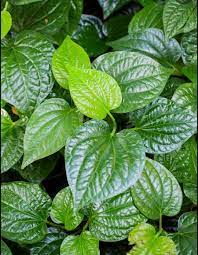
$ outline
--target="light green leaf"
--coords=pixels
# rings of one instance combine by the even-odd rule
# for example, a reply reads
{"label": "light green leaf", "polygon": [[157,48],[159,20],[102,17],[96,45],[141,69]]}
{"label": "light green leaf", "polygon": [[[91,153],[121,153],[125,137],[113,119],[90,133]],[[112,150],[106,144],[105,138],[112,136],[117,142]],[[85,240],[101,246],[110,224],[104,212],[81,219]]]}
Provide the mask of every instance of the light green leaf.
{"label": "light green leaf", "polygon": [[175,91],[178,87],[181,87],[179,86],[185,83],[185,81],[184,80],[177,77],[171,76],[167,82],[163,91],[160,96],[170,99],[171,99]]}
{"label": "light green leaf", "polygon": [[49,196],[36,184],[32,184],[24,182],[11,182],[9,183],[5,183],[1,185],[1,230],[2,236],[8,239],[16,242],[25,243],[34,243],[39,241],[43,239],[47,232],[46,221],[48,217],[48,211],[51,204],[51,200]]}
{"label": "light green leaf", "polygon": [[196,255],[197,253],[197,213],[195,212],[187,212],[180,216],[178,223],[178,232],[174,234],[171,235],[171,236],[176,244],[177,251],[177,255]]}
{"label": "light green leaf", "polygon": [[163,14],[163,19],[164,29],[166,36],[170,38],[178,34],[188,32],[194,29],[196,29],[196,18],[196,7],[192,0],[186,2],[182,2],[178,0],[167,0],[165,4]]}
{"label": "light green leaf", "polygon": [[159,4],[152,2],[154,3],[151,3],[145,7],[143,9],[133,16],[128,28],[129,34],[132,34],[134,31],[143,29],[148,28],[159,28],[159,29],[163,28],[162,16],[163,12],[163,5]]}
{"label": "light green leaf", "polygon": [[66,147],[66,153],[65,155],[67,178],[73,194],[75,207],[82,207],[94,202],[101,202],[106,199],[111,198],[119,194],[124,192],[136,182],[140,176],[144,166],[145,158],[144,148],[139,135],[131,130],[124,130],[112,136],[109,125],[104,121],[91,120],[87,122],[79,128],[75,135],[71,138]]}
{"label": "light green leaf", "polygon": [[110,110],[117,108],[121,103],[122,97],[120,88],[115,80],[109,75],[103,72],[91,69],[83,70],[75,68],[70,68],[69,79],[69,87],[72,99],[77,107],[80,111],[82,113],[87,116],[91,118],[98,119],[104,119]]}
{"label": "light green leaf", "polygon": [[130,233],[129,237],[129,241],[131,245],[135,245],[132,249],[127,255],[143,255],[147,254],[154,255],[176,255],[176,247],[174,243],[169,237],[160,235],[160,232],[156,233],[156,232],[155,228],[151,225],[146,223],[144,223],[137,225]]}
{"label": "light green leaf", "polygon": [[194,83],[197,83],[197,66],[196,64],[192,64],[190,65],[184,66],[181,71],[182,71],[183,74],[190,80]]}
{"label": "light green leaf", "polygon": [[15,163],[17,163],[23,154],[23,144],[24,132],[24,128],[21,126],[19,121],[15,122],[12,121],[9,116],[7,112],[3,109],[1,109],[1,173],[5,172],[11,168]]}
{"label": "light green leaf", "polygon": [[104,241],[118,241],[126,238],[132,228],[136,225],[141,222],[146,221],[146,219],[139,211],[134,205],[132,197],[129,190],[127,192],[114,197],[102,203],[93,205],[89,217],[89,229],[91,233],[98,239]]}
{"label": "light green leaf", "polygon": [[68,89],[68,67],[71,66],[78,68],[87,69],[91,67],[91,64],[89,58],[87,54],[83,49],[83,48],[71,40],[69,36],[68,35],[60,46],[55,52],[53,56],[52,63],[52,68],[53,74],[56,80],[59,84],[61,86],[64,88]]}
{"label": "light green leaf", "polygon": [[171,172],[167,170],[164,166],[157,162],[153,160],[147,158],[145,166],[142,174],[140,178],[131,189],[133,199],[136,206],[140,211],[143,214],[150,219],[154,220],[159,219],[161,215],[172,216],[178,214],[181,208],[182,202],[182,192],[180,187],[176,179]]}
{"label": "light green leaf", "polygon": [[65,229],[70,231],[74,229],[80,224],[83,219],[83,214],[79,212],[75,212],[74,209],[73,203],[73,199],[71,191],[69,187],[66,187],[57,193],[57,194],[53,200],[51,208],[50,216],[52,220],[56,223],[60,224],[63,223],[65,227]]}
{"label": "light green leaf", "polygon": [[99,247],[99,242],[96,238],[92,236],[90,232],[86,231],[84,231],[80,234],[82,235],[73,236],[71,235],[65,238],[61,245],[60,250],[60,255],[69,255],[67,254],[74,255],[98,255],[100,254]]}
{"label": "light green leaf", "polygon": [[12,18],[10,14],[6,9],[7,9],[7,5],[3,10],[2,12],[1,10],[1,39],[2,39],[6,36],[10,29],[12,25]]}
{"label": "light green leaf", "polygon": [[45,238],[39,242],[35,244],[33,244],[30,250],[30,255],[55,255],[60,254],[60,248],[61,244],[64,239],[66,235],[64,232],[59,230],[55,228],[48,228],[47,233]]}
{"label": "light green leaf", "polygon": [[13,105],[23,113],[30,114],[47,96],[50,92],[53,86],[53,83],[51,71],[51,60],[54,48],[53,46],[44,35],[33,31],[26,31],[19,34],[18,33],[14,39],[7,40],[2,47],[1,76],[1,86],[2,99],[9,103]]}
{"label": "light green leaf", "polygon": [[12,253],[10,249],[7,245],[2,239],[1,241],[1,254],[4,255],[12,255]]}
{"label": "light green leaf", "polygon": [[132,120],[135,124],[135,129],[140,135],[144,141],[144,145],[146,148],[146,152],[155,154],[166,153],[173,151],[177,149],[196,132],[197,123],[196,122],[196,116],[190,111],[183,108],[179,106],[174,102],[165,98],[160,97],[151,103],[150,105],[131,114]]}
{"label": "light green leaf", "polygon": [[82,115],[74,108],[70,108],[69,104],[63,99],[58,98],[46,99],[39,107],[37,107],[29,120],[26,129],[24,139],[24,156],[22,166],[22,170],[28,165],[37,160],[48,156],[60,150],[64,146],[67,139],[74,133],[76,128],[80,126],[81,124]]}
{"label": "light green leaf", "polygon": [[183,55],[182,57],[184,64],[196,64],[197,60],[197,30],[194,30],[188,33],[185,33],[182,37],[181,41],[181,45],[183,49]]}
{"label": "light green leaf", "polygon": [[111,75],[118,83],[121,89],[122,93],[122,103],[114,112],[120,113],[133,111],[140,108],[144,107],[152,101],[161,94],[168,79],[171,73],[171,70],[164,67],[154,60],[146,56],[139,53],[134,52],[118,51],[104,54],[96,59],[93,64],[94,68],[98,69]]}

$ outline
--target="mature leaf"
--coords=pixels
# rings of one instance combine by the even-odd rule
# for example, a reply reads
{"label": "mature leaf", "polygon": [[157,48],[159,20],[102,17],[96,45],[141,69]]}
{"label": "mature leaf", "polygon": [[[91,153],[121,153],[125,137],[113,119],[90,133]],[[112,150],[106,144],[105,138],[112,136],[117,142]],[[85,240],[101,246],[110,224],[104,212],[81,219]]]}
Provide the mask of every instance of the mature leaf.
{"label": "mature leaf", "polygon": [[40,0],[10,0],[10,3],[14,5],[23,5],[32,3],[42,1]]}
{"label": "mature leaf", "polygon": [[19,121],[15,122],[12,121],[9,116],[7,112],[3,109],[1,109],[1,173],[5,172],[11,168],[21,157],[23,154],[23,144],[24,132],[24,128],[21,126]]}
{"label": "mature leaf", "polygon": [[140,108],[144,107],[160,95],[163,90],[166,83],[171,72],[171,70],[164,67],[154,60],[146,56],[139,53],[133,52],[119,51],[105,54],[99,57],[94,61],[93,65],[95,68],[105,72],[112,76],[119,84],[122,92],[122,102],[120,106],[113,111],[120,113],[133,111]]}
{"label": "mature leaf", "polygon": [[197,213],[195,212],[187,212],[180,216],[178,223],[178,232],[174,234],[171,235],[171,236],[176,244],[177,251],[177,255],[196,255],[197,253]]}
{"label": "mature leaf", "polygon": [[139,31],[134,31],[129,35],[116,41],[107,44],[111,46],[112,46],[114,50],[126,50],[137,51],[156,59],[163,64],[169,64],[177,62],[181,56],[182,51],[180,46],[178,42],[174,39],[166,39],[163,33],[160,29],[152,28],[146,28],[148,29],[137,30]]}
{"label": "mature leaf", "polygon": [[131,189],[133,199],[136,206],[140,211],[142,213],[147,217],[154,220],[159,219],[161,215],[172,216],[176,215],[180,211],[182,203],[182,192],[180,187],[176,179],[171,172],[167,170],[164,166],[157,162],[148,158],[146,161],[145,167],[142,174],[140,178]]}
{"label": "mature leaf", "polygon": [[52,220],[56,223],[60,224],[63,223],[65,227],[65,229],[70,231],[74,229],[80,224],[83,219],[83,214],[79,212],[75,212],[74,209],[73,203],[73,199],[71,191],[69,187],[66,187],[57,193],[57,194],[53,200],[51,208],[50,216]]}
{"label": "mature leaf", "polygon": [[177,149],[188,139],[196,132],[197,123],[196,122],[196,116],[190,111],[183,108],[179,106],[174,102],[165,98],[160,97],[154,101],[146,107],[142,109],[138,110],[131,115],[133,120],[135,124],[135,129],[141,136],[144,141],[144,145],[146,148],[146,152],[159,154],[162,153],[167,153],[173,151]]}
{"label": "mature leaf", "polygon": [[66,164],[67,179],[73,194],[75,207],[82,207],[92,202],[101,202],[106,199],[111,198],[119,194],[124,192],[136,182],[140,176],[144,166],[145,158],[144,148],[139,135],[131,130],[123,130],[113,136],[110,132],[110,128],[106,122],[102,121],[91,120],[91,121],[86,122],[70,140],[67,145],[65,158]]}
{"label": "mature leaf", "polygon": [[4,255],[12,255],[12,253],[10,249],[7,245],[2,239],[1,241],[1,254]]}
{"label": "mature leaf", "polygon": [[178,0],[167,0],[165,4],[163,14],[163,19],[164,29],[166,36],[170,38],[178,34],[188,32],[194,29],[196,29],[196,22],[197,24],[196,17],[196,6],[193,2],[192,0],[186,2],[182,2]]}
{"label": "mature leaf", "polygon": [[55,52],[53,56],[52,63],[52,68],[53,74],[56,80],[59,84],[61,86],[64,88],[68,89],[68,67],[71,66],[84,69],[83,68],[87,69],[91,67],[91,64],[89,58],[87,54],[83,49],[83,48],[71,40],[69,36],[68,35],[60,46]]}
{"label": "mature leaf", "polygon": [[81,120],[82,116],[75,108],[71,108],[67,102],[63,99],[57,98],[52,98],[44,101],[34,112],[31,116],[27,125],[24,138],[24,156],[22,166],[22,170],[28,165],[37,160],[48,156],[60,150],[64,146],[66,141],[75,131],[75,129],[81,125]]}
{"label": "mature leaf", "polygon": [[162,16],[163,10],[163,5],[159,4],[153,2],[145,7],[134,16],[131,21],[128,28],[129,33],[132,34],[134,31],[143,29],[148,28],[159,28],[159,29],[163,28]]}
{"label": "mature leaf", "polygon": [[89,229],[92,234],[98,239],[104,241],[116,241],[124,239],[127,237],[131,229],[136,225],[141,222],[146,221],[146,219],[139,211],[134,205],[132,197],[129,190],[126,192],[114,197],[100,204],[95,204],[92,208],[89,217]]}
{"label": "mature leaf", "polygon": [[72,39],[76,41],[79,45],[83,47],[90,57],[95,57],[105,52],[108,48],[105,43],[104,39],[104,35],[102,29],[102,25],[103,27],[102,21],[98,18],[94,16],[90,15],[84,15],[86,14],[82,15],[77,29],[76,29],[72,35]]}
{"label": "mature leaf", "polygon": [[190,80],[195,83],[197,83],[197,65],[195,64],[190,64],[192,65],[185,66],[181,69],[183,70],[181,70],[184,75]]}
{"label": "mature leaf", "polygon": [[185,81],[184,80],[177,77],[171,76],[167,82],[163,91],[161,94],[161,96],[166,98],[171,99],[175,91],[178,87],[181,87],[179,86],[185,83]]}
{"label": "mature leaf", "polygon": [[108,18],[113,12],[119,9],[123,6],[130,2],[130,0],[112,0],[114,1],[110,0],[98,0],[99,3],[102,9],[103,9],[103,13],[104,19]]}
{"label": "mature leaf", "polygon": [[174,243],[169,237],[165,236],[159,235],[159,231],[157,234],[155,229],[152,225],[145,223],[143,223],[138,225],[130,232],[129,237],[129,241],[131,245],[135,245],[132,249],[127,255],[142,255],[146,254],[159,255],[176,255],[176,247]]}
{"label": "mature leaf", "polygon": [[24,182],[12,182],[8,183],[1,184],[1,230],[2,236],[8,239],[16,242],[25,243],[34,243],[39,241],[45,237],[47,231],[46,222],[48,215],[48,211],[51,204],[51,200],[49,196],[40,188],[38,184],[32,184]]}
{"label": "mature leaf", "polygon": [[111,110],[116,108],[120,105],[122,100],[122,96],[120,88],[115,80],[109,75],[103,72],[91,69],[83,70],[75,68],[70,68],[69,79],[69,87],[72,99],[77,107],[80,111],[82,113],[87,116],[91,118],[98,119],[104,119],[109,112]]}
{"label": "mature leaf", "polygon": [[183,55],[182,57],[184,64],[196,64],[197,60],[197,30],[194,30],[188,33],[185,33],[182,37],[181,41],[181,45],[183,49]]}
{"label": "mature leaf", "polygon": [[6,36],[10,29],[12,25],[12,18],[10,14],[6,9],[5,7],[2,12],[1,10],[1,39],[2,39]]}
{"label": "mature leaf", "polygon": [[59,230],[55,228],[48,228],[47,233],[45,238],[39,242],[33,245],[32,246],[30,250],[30,255],[55,255],[60,254],[60,248],[61,244],[64,239],[66,235],[64,232]]}
{"label": "mature leaf", "polygon": [[22,112],[30,114],[33,110],[36,107],[45,99],[50,92],[53,86],[52,76],[51,71],[51,60],[54,48],[47,38],[41,34],[33,31],[26,31],[17,35],[14,40],[12,39],[8,40],[2,47],[1,75],[2,97],[5,101],[13,105]]}

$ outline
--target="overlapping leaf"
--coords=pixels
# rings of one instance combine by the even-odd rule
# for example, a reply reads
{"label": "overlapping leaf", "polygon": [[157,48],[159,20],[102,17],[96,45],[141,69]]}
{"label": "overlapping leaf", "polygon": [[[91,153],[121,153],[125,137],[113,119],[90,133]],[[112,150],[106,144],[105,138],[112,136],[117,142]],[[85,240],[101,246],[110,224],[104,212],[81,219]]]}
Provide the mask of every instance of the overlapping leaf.
{"label": "overlapping leaf", "polygon": [[194,30],[188,33],[185,33],[182,37],[181,41],[181,45],[183,49],[183,55],[182,57],[184,64],[196,64],[197,60],[197,30]]}
{"label": "overlapping leaf", "polygon": [[12,25],[12,18],[10,14],[6,9],[8,7],[5,7],[1,12],[1,39],[2,39],[6,36],[10,29]]}
{"label": "overlapping leaf", "polygon": [[167,82],[163,91],[160,96],[170,99],[171,99],[175,91],[178,87],[181,87],[179,86],[185,83],[185,81],[184,80],[178,77],[171,76]]}
{"label": "overlapping leaf", "polygon": [[12,255],[12,253],[10,249],[7,245],[2,239],[1,241],[1,254],[4,255]]}

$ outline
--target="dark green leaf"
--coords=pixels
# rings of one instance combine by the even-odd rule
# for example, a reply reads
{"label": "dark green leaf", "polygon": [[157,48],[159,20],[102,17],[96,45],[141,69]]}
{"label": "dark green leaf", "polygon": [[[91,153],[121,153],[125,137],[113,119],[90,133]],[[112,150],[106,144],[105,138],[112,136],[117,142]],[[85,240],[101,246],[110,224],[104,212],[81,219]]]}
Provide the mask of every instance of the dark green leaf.
{"label": "dark green leaf", "polygon": [[10,0],[10,3],[14,5],[23,5],[32,3],[42,1],[40,0]]}
{"label": "dark green leaf", "polygon": [[183,53],[182,57],[184,64],[196,64],[197,60],[197,30],[194,30],[188,33],[185,33],[182,37],[181,41],[181,45],[183,49]]}
{"label": "dark green leaf", "polygon": [[190,80],[195,83],[197,83],[197,65],[195,64],[190,64],[192,65],[184,66],[182,69],[182,73]]}
{"label": "dark green leaf", "polygon": [[165,98],[171,99],[176,89],[181,85],[185,83],[185,81],[177,77],[173,77],[171,76],[167,82],[163,91],[161,94],[162,97],[167,97]]}
{"label": "dark green leaf", "polygon": [[12,255],[12,253],[8,246],[7,245],[2,239],[1,242],[1,255]]}

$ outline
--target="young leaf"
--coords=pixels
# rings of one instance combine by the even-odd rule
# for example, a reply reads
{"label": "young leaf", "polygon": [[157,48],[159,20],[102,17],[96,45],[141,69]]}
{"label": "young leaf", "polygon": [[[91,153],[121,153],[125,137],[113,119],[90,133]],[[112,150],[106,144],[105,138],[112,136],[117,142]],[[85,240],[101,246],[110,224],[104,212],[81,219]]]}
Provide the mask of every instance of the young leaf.
{"label": "young leaf", "polygon": [[146,221],[146,219],[139,211],[134,205],[132,197],[129,190],[124,193],[114,197],[100,204],[95,204],[92,208],[89,217],[89,230],[94,236],[100,240],[105,241],[118,241],[124,239],[128,236],[130,230],[136,225],[141,222]]}
{"label": "young leaf", "polygon": [[87,69],[91,67],[91,64],[89,58],[87,54],[83,49],[83,48],[71,40],[69,36],[68,35],[60,46],[55,52],[53,56],[52,63],[52,68],[53,74],[56,80],[59,84],[61,86],[64,88],[68,89],[68,67],[71,66],[79,68],[83,68]]}
{"label": "young leaf", "polygon": [[51,219],[56,223],[60,224],[63,223],[65,227],[65,229],[70,231],[74,229],[80,224],[83,219],[83,214],[79,212],[75,212],[74,210],[73,203],[73,199],[71,191],[69,187],[67,187],[58,192],[58,193],[53,200],[52,203],[50,214]]}
{"label": "young leaf", "polygon": [[178,223],[178,232],[174,234],[170,235],[173,239],[176,244],[177,251],[179,255],[187,254],[196,255],[197,253],[197,213],[195,212],[187,212],[180,216]]}
{"label": "young leaf", "polygon": [[66,255],[70,254],[75,255],[98,255],[100,254],[99,249],[99,241],[94,237],[88,231],[84,231],[78,236],[73,236],[71,235],[65,238],[61,245],[60,250],[60,255]]}
{"label": "young leaf", "polygon": [[87,116],[91,118],[98,119],[104,119],[110,110],[117,108],[121,104],[122,98],[121,92],[120,88],[115,80],[109,75],[103,72],[91,69],[83,70],[75,68],[70,68],[69,81],[69,87],[72,99],[77,107],[80,111],[82,113]]}
{"label": "young leaf", "polygon": [[16,242],[25,243],[35,243],[43,239],[47,232],[46,221],[48,217],[48,211],[51,204],[51,200],[49,196],[36,184],[32,184],[24,182],[12,182],[8,183],[1,184],[1,230],[2,236],[8,239]]}
{"label": "young leaf", "polygon": [[7,245],[2,239],[1,241],[1,254],[4,255],[12,255],[12,253],[10,249]]}
{"label": "young leaf", "polygon": [[80,126],[81,124],[82,115],[74,108],[70,108],[69,104],[63,99],[58,98],[46,99],[39,107],[38,106],[32,115],[27,125],[24,138],[24,156],[22,166],[22,170],[28,165],[37,160],[48,156],[60,150],[64,146],[67,139],[69,137],[74,133],[76,128]]}
{"label": "young leaf", "polygon": [[50,64],[54,48],[53,46],[44,35],[33,31],[26,31],[16,35],[16,37],[5,42],[2,47],[1,75],[2,93],[2,99],[9,103],[13,105],[23,113],[30,114],[47,96],[50,92],[53,86],[52,76],[51,71],[51,66]]}
{"label": "young leaf", "polygon": [[162,215],[171,216],[176,215],[180,211],[182,203],[182,192],[180,187],[176,179],[171,172],[167,170],[164,166],[157,162],[153,160],[147,158],[144,169],[140,178],[131,189],[133,199],[136,206],[144,215],[150,219],[155,220],[159,219]]}
{"label": "young leaf", "polygon": [[1,173],[5,172],[11,168],[14,164],[18,162],[18,160],[22,157],[23,153],[23,148],[24,128],[20,126],[19,122],[12,122],[7,112],[3,109],[1,109]]}
{"label": "young leaf", "polygon": [[176,255],[176,247],[174,243],[169,237],[160,235],[160,232],[156,233],[156,232],[155,228],[151,225],[146,223],[143,223],[138,225],[130,232],[129,237],[129,241],[131,245],[135,245],[132,249],[127,255],[141,255],[145,254],[160,255]]}
{"label": "young leaf", "polygon": [[122,104],[113,112],[121,113],[133,111],[140,108],[144,107],[152,101],[161,94],[168,79],[171,73],[171,70],[164,67],[154,60],[146,56],[139,53],[134,52],[118,51],[104,54],[96,59],[93,64],[94,68],[98,69],[109,74],[117,81],[120,86],[122,93]]}
{"label": "young leaf", "polygon": [[1,39],[2,39],[6,36],[10,29],[12,25],[12,18],[10,14],[6,9],[7,9],[7,5],[3,10],[2,12],[1,10]]}
{"label": "young leaf", "polygon": [[124,192],[136,182],[140,176],[144,166],[145,158],[144,148],[139,135],[132,130],[124,130],[112,136],[109,126],[106,122],[102,121],[91,120],[85,123],[68,142],[65,155],[67,178],[73,194],[75,207],[82,207],[94,202],[100,202]]}
{"label": "young leaf", "polygon": [[167,153],[173,151],[177,149],[188,139],[196,132],[197,123],[196,122],[196,116],[190,111],[183,108],[179,106],[174,102],[170,100],[160,97],[151,103],[150,105],[131,114],[133,120],[135,124],[135,129],[141,136],[144,141],[144,145],[146,148],[146,152],[151,153],[159,154],[160,153]]}
{"label": "young leaf", "polygon": [[182,37],[181,41],[181,45],[183,49],[183,53],[182,57],[184,64],[196,64],[197,60],[197,30],[194,30],[188,33],[185,33]]}

